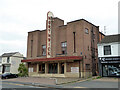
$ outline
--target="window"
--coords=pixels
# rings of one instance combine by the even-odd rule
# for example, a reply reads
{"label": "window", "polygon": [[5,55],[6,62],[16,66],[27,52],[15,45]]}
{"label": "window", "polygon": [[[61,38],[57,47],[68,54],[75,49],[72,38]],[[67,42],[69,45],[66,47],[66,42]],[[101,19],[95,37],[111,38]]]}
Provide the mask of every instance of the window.
{"label": "window", "polygon": [[0,64],[2,62],[2,58],[0,56]]}
{"label": "window", "polygon": [[56,63],[52,63],[48,65],[49,69],[48,67],[48,73],[57,73],[58,71],[58,64]]}
{"label": "window", "polygon": [[45,56],[46,54],[46,45],[42,45],[42,55]]}
{"label": "window", "polygon": [[7,57],[7,63],[11,62],[10,61],[10,57]]}
{"label": "window", "polygon": [[0,71],[1,73],[2,71],[1,68],[2,69],[0,65]]}
{"label": "window", "polygon": [[76,53],[76,36],[75,38],[76,34],[77,33],[73,32],[74,38],[74,53]]}
{"label": "window", "polygon": [[10,72],[10,66],[5,66],[5,72]]}
{"label": "window", "polygon": [[90,64],[86,64],[86,70],[90,70]]}
{"label": "window", "polygon": [[31,40],[31,57],[32,57],[33,45],[33,40]]}
{"label": "window", "polygon": [[62,54],[67,54],[67,42],[62,42],[61,44],[62,50]]}
{"label": "window", "polygon": [[104,46],[104,55],[111,55],[111,46],[109,44],[108,46]]}
{"label": "window", "polygon": [[85,29],[85,33],[88,34],[89,34],[89,31],[86,27]]}

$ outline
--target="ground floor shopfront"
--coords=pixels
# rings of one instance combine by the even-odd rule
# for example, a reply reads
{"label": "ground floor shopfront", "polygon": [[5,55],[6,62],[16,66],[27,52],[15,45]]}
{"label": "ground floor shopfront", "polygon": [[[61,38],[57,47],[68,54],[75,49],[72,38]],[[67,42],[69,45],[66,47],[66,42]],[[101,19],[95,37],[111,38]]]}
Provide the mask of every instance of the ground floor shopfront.
{"label": "ground floor shopfront", "polygon": [[107,77],[114,77],[112,76],[116,77],[120,77],[120,57],[103,57],[105,58],[102,57],[100,58],[99,59],[99,72],[100,76]]}
{"label": "ground floor shopfront", "polygon": [[82,57],[76,56],[72,56],[70,57],[62,57],[43,59],[45,58],[41,59],[35,59],[31,60],[33,59],[29,60],[31,59],[27,60],[23,60],[22,62],[27,62],[28,69],[29,73],[29,76],[44,77],[89,77],[93,74],[89,71],[84,71],[84,70],[83,66],[84,68]]}

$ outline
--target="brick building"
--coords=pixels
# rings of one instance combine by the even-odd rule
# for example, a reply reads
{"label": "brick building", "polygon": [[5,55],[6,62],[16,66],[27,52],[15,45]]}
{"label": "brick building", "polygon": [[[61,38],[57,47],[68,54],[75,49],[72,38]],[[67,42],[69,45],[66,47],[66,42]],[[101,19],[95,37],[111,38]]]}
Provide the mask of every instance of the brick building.
{"label": "brick building", "polygon": [[[96,75],[96,73],[98,70],[98,57],[97,44],[104,36],[103,34],[99,32],[99,26],[96,26],[93,24],[84,19],[77,20],[69,22],[65,25],[64,24],[64,20],[60,19],[56,17],[50,16],[52,17],[47,17],[46,28],[46,30],[37,30],[29,32],[28,33],[27,52],[27,58],[26,60],[22,60],[22,62],[26,62],[29,69],[29,75],[31,76],[50,77],[88,77],[92,75]],[[51,30],[50,35],[49,35],[49,29]],[[50,36],[50,41],[49,39],[48,41],[49,37]],[[47,42],[51,41],[50,42],[50,43]],[[47,46],[49,45],[50,47]]]}

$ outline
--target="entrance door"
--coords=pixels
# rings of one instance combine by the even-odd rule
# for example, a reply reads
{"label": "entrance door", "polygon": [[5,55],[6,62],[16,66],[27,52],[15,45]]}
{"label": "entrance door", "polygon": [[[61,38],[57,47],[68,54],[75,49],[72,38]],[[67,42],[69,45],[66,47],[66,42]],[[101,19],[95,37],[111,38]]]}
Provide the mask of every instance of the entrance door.
{"label": "entrance door", "polygon": [[64,63],[61,63],[61,74],[64,74]]}

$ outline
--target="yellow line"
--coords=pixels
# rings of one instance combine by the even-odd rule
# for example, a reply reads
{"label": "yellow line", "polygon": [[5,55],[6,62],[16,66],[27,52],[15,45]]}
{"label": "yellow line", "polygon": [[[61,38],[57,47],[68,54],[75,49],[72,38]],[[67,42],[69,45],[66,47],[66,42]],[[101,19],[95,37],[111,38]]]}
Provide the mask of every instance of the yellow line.
{"label": "yellow line", "polygon": [[88,88],[86,87],[73,87],[76,88]]}
{"label": "yellow line", "polygon": [[17,85],[22,85],[24,84],[19,84],[9,83],[3,82],[6,84]]}

